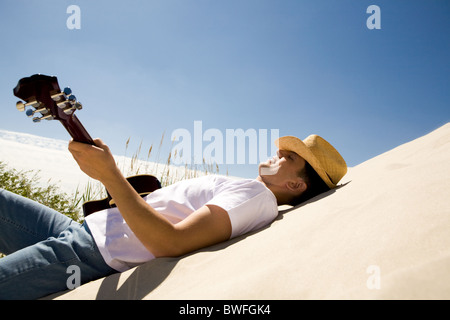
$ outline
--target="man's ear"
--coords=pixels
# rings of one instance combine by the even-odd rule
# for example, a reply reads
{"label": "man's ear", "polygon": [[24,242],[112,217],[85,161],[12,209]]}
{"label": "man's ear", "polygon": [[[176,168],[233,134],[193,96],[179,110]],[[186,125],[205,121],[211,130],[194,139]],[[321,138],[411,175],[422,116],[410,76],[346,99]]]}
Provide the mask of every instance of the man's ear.
{"label": "man's ear", "polygon": [[289,180],[286,184],[287,189],[293,193],[297,195],[299,195],[306,191],[307,187],[306,183],[304,181],[301,177],[296,177],[296,178]]}

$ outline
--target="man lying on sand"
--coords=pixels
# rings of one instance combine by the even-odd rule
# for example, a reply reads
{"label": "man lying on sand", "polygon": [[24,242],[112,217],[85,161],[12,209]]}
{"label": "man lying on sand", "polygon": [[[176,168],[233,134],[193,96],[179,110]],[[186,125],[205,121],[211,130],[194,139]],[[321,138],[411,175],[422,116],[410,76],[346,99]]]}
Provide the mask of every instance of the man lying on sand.
{"label": "man lying on sand", "polygon": [[276,140],[278,150],[277,155],[259,165],[259,176],[255,179],[234,179],[222,176],[211,175],[182,181],[157,190],[143,198],[137,193],[121,173],[108,147],[99,139],[95,140],[95,146],[71,141],[68,148],[82,170],[91,178],[100,180],[114,200],[117,207],[96,212],[86,217],[85,222],[81,225],[64,215],[30,200],[0,189],[0,252],[8,255],[0,260],[0,299],[34,299],[67,289],[68,271],[69,266],[76,266],[80,269],[81,284],[118,272],[122,272],[157,257],[179,256],[238,236],[270,224],[278,216],[278,205],[296,205],[334,187],[347,172],[347,167],[343,158],[327,141],[316,135],[311,135],[303,141],[295,137],[287,136]]}

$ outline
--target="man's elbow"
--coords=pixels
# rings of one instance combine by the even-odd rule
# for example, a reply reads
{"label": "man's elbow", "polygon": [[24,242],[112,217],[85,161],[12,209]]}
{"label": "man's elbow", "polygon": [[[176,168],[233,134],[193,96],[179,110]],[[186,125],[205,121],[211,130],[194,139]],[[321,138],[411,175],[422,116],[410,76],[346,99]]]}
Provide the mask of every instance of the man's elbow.
{"label": "man's elbow", "polygon": [[175,245],[167,245],[167,244],[157,249],[151,249],[152,254],[157,258],[162,257],[178,257],[188,253],[188,252],[179,247]]}
{"label": "man's elbow", "polygon": [[156,257],[177,257],[187,253],[186,251],[180,243],[180,242],[177,238],[178,235],[175,233],[162,239],[157,240],[157,244],[153,243],[150,245],[146,246],[149,251]]}

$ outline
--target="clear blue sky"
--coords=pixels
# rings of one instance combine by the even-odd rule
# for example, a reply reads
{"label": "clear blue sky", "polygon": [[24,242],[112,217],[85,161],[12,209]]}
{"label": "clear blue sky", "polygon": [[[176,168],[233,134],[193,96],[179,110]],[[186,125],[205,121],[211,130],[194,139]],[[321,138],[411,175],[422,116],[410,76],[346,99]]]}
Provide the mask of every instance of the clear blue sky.
{"label": "clear blue sky", "polygon": [[[142,139],[144,149],[153,144],[155,149],[164,131],[168,150],[170,134],[176,129],[184,128],[194,134],[194,121],[202,121],[203,131],[214,127],[225,134],[226,129],[279,129],[280,135],[294,135],[303,139],[311,133],[319,134],[336,146],[351,167],[394,147],[423,135],[450,121],[450,1],[438,0],[405,1],[395,0],[327,0],[315,1],[285,0],[157,0],[153,1],[57,0],[1,0],[0,5],[0,104],[2,112],[0,129],[30,133],[60,139],[69,139],[68,134],[57,121],[35,124],[17,111],[12,90],[20,78],[38,73],[58,76],[61,87],[70,86],[85,108],[76,114],[93,137],[100,137],[118,154],[124,154],[126,140],[131,136],[130,155]],[[68,5],[78,5],[81,10],[81,29],[69,30],[66,25]],[[373,3],[381,8],[381,29],[368,30],[366,20],[371,16],[365,10]],[[228,165],[229,174],[247,177],[256,176],[256,165]]]}

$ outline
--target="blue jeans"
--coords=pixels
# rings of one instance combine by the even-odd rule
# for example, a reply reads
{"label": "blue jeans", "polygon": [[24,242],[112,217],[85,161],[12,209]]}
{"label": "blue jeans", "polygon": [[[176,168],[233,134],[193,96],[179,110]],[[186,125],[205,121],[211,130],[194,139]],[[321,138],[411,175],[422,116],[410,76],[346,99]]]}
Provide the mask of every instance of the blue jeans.
{"label": "blue jeans", "polygon": [[86,224],[80,224],[62,214],[28,199],[4,190],[0,188],[0,252],[8,256],[0,258],[0,299],[37,299],[56,292],[71,289],[76,285],[85,283],[117,272],[105,263]]}

